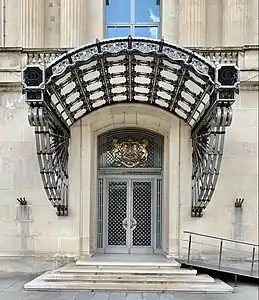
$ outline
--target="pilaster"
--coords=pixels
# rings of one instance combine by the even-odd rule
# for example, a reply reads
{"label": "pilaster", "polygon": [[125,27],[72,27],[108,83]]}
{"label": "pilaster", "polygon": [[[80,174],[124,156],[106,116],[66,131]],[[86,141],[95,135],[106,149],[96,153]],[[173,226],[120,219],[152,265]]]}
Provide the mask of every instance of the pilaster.
{"label": "pilaster", "polygon": [[60,46],[66,48],[72,48],[80,46],[84,43],[84,38],[86,30],[86,24],[89,24],[89,20],[87,20],[86,16],[86,12],[89,8],[89,7],[84,0],[61,0],[60,3],[61,7],[60,14],[61,12],[60,19]]}
{"label": "pilaster", "polygon": [[206,38],[206,0],[179,0],[180,15],[179,16],[179,43],[184,46],[205,46]]}
{"label": "pilaster", "polygon": [[3,47],[4,45],[4,1],[2,0],[0,0],[0,47]]}
{"label": "pilaster", "polygon": [[224,0],[223,3],[223,46],[239,46],[244,44],[246,37],[247,9],[247,0]]}
{"label": "pilaster", "polygon": [[248,5],[248,18],[246,34],[247,37],[246,44],[258,45],[259,43],[259,4],[258,0],[249,0]]}
{"label": "pilaster", "polygon": [[91,203],[91,199],[93,196],[91,192],[93,175],[92,177],[92,168],[93,150],[92,152],[93,146],[93,139],[92,134],[91,125],[82,125],[81,148],[81,174],[80,178],[81,182],[81,215],[80,217],[82,224],[81,246],[83,255],[91,255],[93,246],[92,243],[92,230],[91,226],[95,225],[90,223],[95,221],[91,215],[91,210],[92,206]]}
{"label": "pilaster", "polygon": [[169,137],[168,150],[169,154],[168,167],[168,201],[169,201],[168,206],[168,255],[173,256],[177,255],[179,250],[179,210],[180,204],[179,177],[180,173],[179,164],[180,144],[179,121],[178,119],[174,124],[171,124],[169,132]]}
{"label": "pilaster", "polygon": [[179,2],[176,0],[163,0],[162,3],[162,23],[162,35],[165,40],[174,43],[178,43],[179,41]]}
{"label": "pilaster", "polygon": [[51,2],[46,0],[45,5],[45,47],[48,48],[53,48],[51,47],[57,48],[59,47],[60,37],[60,29],[61,31],[60,24],[60,0],[52,0]]}
{"label": "pilaster", "polygon": [[44,0],[21,0],[21,41],[22,47],[27,48],[40,48],[44,47]]}
{"label": "pilaster", "polygon": [[94,42],[97,39],[103,39],[105,36],[104,32],[105,24],[104,25],[105,19],[105,1],[101,0],[85,0],[86,5],[87,9],[86,14],[87,26],[85,29],[86,33],[84,36],[84,43]]}
{"label": "pilaster", "polygon": [[221,46],[222,44],[222,1],[220,0],[208,0],[206,6],[206,46],[217,47]]}

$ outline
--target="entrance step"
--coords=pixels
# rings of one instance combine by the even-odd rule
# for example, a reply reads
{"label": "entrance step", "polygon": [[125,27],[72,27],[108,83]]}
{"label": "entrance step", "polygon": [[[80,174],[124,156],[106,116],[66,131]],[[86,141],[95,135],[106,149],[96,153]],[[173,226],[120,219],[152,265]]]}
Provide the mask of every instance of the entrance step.
{"label": "entrance step", "polygon": [[83,258],[79,259],[76,263],[77,266],[98,266],[103,267],[107,266],[109,267],[114,266],[123,268],[126,267],[168,267],[172,268],[173,267],[179,267],[182,265],[173,259],[166,259],[162,256],[158,255],[117,255],[114,257],[108,255],[107,259],[103,256],[97,256],[90,259],[88,258]]}
{"label": "entrance step", "polygon": [[146,267],[150,268],[151,266],[153,267],[160,268],[164,268],[168,267],[169,268],[175,267],[179,267],[182,265],[172,258],[172,260],[164,261],[159,262],[159,261],[130,261],[122,261],[124,260],[118,261],[100,261],[92,260],[88,258],[83,258],[85,259],[79,259],[76,263],[77,266],[90,266],[88,267],[97,266],[101,268],[109,267],[107,268],[113,267],[120,268],[122,269],[126,267],[133,268],[137,267],[141,268],[142,267]]}
{"label": "entrance step", "polygon": [[27,290],[50,291],[71,291],[75,290],[98,291],[125,291],[158,292],[180,292],[203,293],[230,293],[234,290],[230,286],[221,281],[216,280],[212,283],[189,282],[161,283],[158,282],[152,283],[137,282],[133,283],[129,282],[125,283],[105,282],[96,282],[74,281],[44,281],[43,276],[45,275],[42,275],[27,284],[23,287]]}
{"label": "entrance step", "polygon": [[165,257],[156,255],[152,256],[145,255],[139,256],[123,256],[117,255],[111,256],[97,255],[93,258],[87,259],[86,258],[80,259],[77,263],[69,264],[65,266],[45,273],[28,283],[23,287],[27,290],[62,291],[76,290],[97,291],[119,291],[164,292],[168,291],[173,292],[216,293],[231,293],[233,289],[222,281],[216,280],[207,275],[197,275],[197,271],[193,269],[186,269],[182,268],[172,259],[166,259]]}
{"label": "entrance step", "polygon": [[196,276],[190,275],[174,275],[170,276],[164,275],[161,276],[145,274],[104,274],[100,273],[96,274],[68,274],[53,272],[55,273],[49,273],[42,277],[44,281],[83,281],[96,283],[97,282],[116,282],[120,283],[131,282],[133,283],[138,282],[149,283],[149,282],[153,283],[158,282],[158,283],[185,282],[193,283],[194,282],[211,283],[215,282],[213,278],[207,275],[200,275]]}
{"label": "entrance step", "polygon": [[109,267],[96,265],[90,266],[79,266],[71,264],[57,270],[61,273],[71,273],[76,274],[80,273],[93,274],[98,274],[102,273],[111,274],[144,274],[169,275],[173,275],[177,276],[182,275],[196,275],[197,271],[193,269],[192,270],[188,269],[183,269],[179,267],[173,267],[171,268],[167,266],[166,267],[160,266],[162,267],[154,267],[150,266],[148,267],[136,266],[132,267],[112,266]]}

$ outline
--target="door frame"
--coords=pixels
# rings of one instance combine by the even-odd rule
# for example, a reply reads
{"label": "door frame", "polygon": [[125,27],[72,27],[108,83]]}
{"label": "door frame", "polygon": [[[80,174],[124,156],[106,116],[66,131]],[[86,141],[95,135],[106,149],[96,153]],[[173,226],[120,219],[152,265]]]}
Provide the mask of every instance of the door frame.
{"label": "door frame", "polygon": [[[108,183],[111,181],[128,181],[128,191],[127,195],[130,197],[129,193],[131,188],[129,183],[135,181],[151,181],[151,190],[152,188],[151,195],[152,199],[151,206],[152,221],[151,226],[151,241],[152,245],[148,251],[145,246],[137,248],[131,247],[131,253],[161,253],[162,250],[156,248],[156,206],[157,196],[156,198],[157,192],[157,180],[162,178],[162,174],[151,175],[145,174],[137,174],[131,175],[127,174],[121,175],[105,175],[103,174],[98,176],[99,179],[103,179],[103,239],[102,248],[97,248],[97,252],[102,253],[129,253],[130,248],[126,244],[127,252],[123,246],[119,251],[120,246],[112,247],[108,247]],[[128,203],[133,201],[128,201],[127,206],[128,210]]]}

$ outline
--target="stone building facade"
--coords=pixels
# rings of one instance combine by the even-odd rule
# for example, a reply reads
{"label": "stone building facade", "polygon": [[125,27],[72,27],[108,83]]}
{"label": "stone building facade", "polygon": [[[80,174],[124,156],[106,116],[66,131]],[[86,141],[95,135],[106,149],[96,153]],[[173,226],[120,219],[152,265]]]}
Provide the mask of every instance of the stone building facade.
{"label": "stone building facade", "polygon": [[[34,131],[27,121],[28,107],[24,100],[21,84],[21,71],[27,65],[35,63],[45,65],[68,50],[106,38],[105,10],[107,5],[104,0],[0,0],[0,225],[0,270],[11,271],[21,269],[30,272],[50,268],[61,261],[78,258],[82,255],[90,255],[96,251],[98,241],[97,230],[97,159],[98,137],[114,129],[139,128],[160,134],[164,140],[164,190],[165,209],[162,246],[162,252],[170,256],[183,256],[186,252],[186,243],[183,231],[187,230],[217,236],[258,243],[258,69],[258,35],[258,0],[160,0],[160,37],[173,44],[178,44],[200,54],[213,64],[226,63],[236,64],[240,69],[240,91],[233,106],[233,121],[226,134],[223,158],[218,181],[212,199],[201,218],[192,218],[191,213],[191,204],[192,145],[190,127],[177,117],[171,115],[160,109],[143,105],[123,104],[101,108],[81,119],[72,126],[69,150],[69,215],[65,217],[57,216],[48,200],[44,190],[37,160]],[[241,209],[235,207],[236,198],[245,199]],[[16,198],[26,197],[28,205],[23,206],[18,203]]]}

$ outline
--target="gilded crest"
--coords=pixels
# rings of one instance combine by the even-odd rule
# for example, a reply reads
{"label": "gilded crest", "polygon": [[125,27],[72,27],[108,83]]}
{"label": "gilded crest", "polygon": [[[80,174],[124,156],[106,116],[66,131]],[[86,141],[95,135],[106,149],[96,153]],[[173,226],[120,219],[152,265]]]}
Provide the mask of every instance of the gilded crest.
{"label": "gilded crest", "polygon": [[113,155],[115,158],[119,166],[132,167],[145,167],[147,164],[148,152],[147,148],[149,144],[148,140],[147,139],[143,139],[139,142],[140,141],[134,141],[133,139],[129,138],[129,139],[124,141],[120,141],[116,139],[113,140]]}

